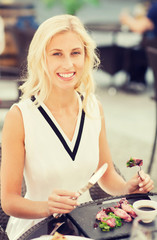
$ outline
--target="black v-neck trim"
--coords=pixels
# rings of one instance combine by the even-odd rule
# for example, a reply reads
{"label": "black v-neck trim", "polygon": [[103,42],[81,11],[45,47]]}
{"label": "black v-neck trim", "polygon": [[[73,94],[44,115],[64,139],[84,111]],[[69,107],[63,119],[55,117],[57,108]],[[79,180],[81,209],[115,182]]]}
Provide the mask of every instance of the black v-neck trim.
{"label": "black v-neck trim", "polygon": [[[53,130],[57,136],[68,153],[74,162],[77,153],[81,138],[83,130],[84,123],[85,117],[85,113],[83,109],[82,111],[80,123],[78,135],[77,137],[73,151],[71,151],[71,150],[66,142],[64,138],[58,129],[55,124],[46,112],[41,105],[38,108],[38,109],[50,126]],[[30,99],[34,102],[35,101],[35,97],[34,96]],[[81,98],[82,100],[82,97]]]}

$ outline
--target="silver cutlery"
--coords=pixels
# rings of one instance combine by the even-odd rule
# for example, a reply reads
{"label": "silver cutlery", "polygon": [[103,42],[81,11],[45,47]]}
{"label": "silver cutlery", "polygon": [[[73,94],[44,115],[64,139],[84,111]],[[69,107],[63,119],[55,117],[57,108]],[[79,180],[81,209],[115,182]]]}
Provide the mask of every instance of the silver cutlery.
{"label": "silver cutlery", "polygon": [[[102,165],[96,172],[96,173],[93,174],[92,177],[91,177],[86,185],[77,192],[81,195],[93,186],[103,175],[107,169],[108,168],[108,164],[106,163]],[[52,215],[56,218],[60,217],[62,214],[59,214],[55,213]],[[74,197],[73,199],[75,199]]]}
{"label": "silver cutlery", "polygon": [[65,222],[60,222],[56,223],[56,224],[54,228],[50,234],[50,235],[54,235],[55,233]]}

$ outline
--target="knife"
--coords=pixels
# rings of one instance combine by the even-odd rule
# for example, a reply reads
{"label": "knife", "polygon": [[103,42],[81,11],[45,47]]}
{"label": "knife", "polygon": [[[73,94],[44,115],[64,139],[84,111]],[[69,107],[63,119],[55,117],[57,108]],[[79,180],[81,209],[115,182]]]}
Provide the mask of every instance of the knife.
{"label": "knife", "polygon": [[[77,192],[81,195],[83,194],[83,193],[91,188],[103,175],[107,169],[108,168],[108,164],[106,163],[104,164],[96,171],[89,180],[87,185],[86,185]],[[54,215],[53,213],[54,218],[57,218],[63,215],[61,214],[54,213]],[[76,198],[73,198],[74,201]]]}
{"label": "knife", "polygon": [[83,194],[83,193],[91,188],[103,175],[107,169],[108,168],[108,164],[106,163],[102,165],[92,176],[89,180],[87,185],[86,185],[77,192],[81,195]]}

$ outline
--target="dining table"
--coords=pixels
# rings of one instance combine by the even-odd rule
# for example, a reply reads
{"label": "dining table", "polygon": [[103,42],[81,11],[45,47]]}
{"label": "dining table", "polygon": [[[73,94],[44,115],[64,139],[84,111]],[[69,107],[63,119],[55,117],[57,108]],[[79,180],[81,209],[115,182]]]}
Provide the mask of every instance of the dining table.
{"label": "dining table", "polygon": [[[58,230],[56,231],[67,236],[72,237],[66,239],[81,240],[87,239],[100,240],[107,240],[111,239],[116,240],[116,239],[129,240],[131,232],[133,221],[129,222],[123,222],[122,226],[115,229],[111,231],[107,231],[103,232],[99,227],[96,219],[96,215],[101,209],[116,206],[119,201],[123,198],[127,200],[129,204],[133,205],[134,201],[146,199],[152,200],[157,202],[157,193],[151,192],[146,194],[140,193],[132,194],[117,196],[112,196],[95,200],[96,201],[91,201],[83,203],[68,214],[64,214],[57,218],[50,216],[46,218],[29,229],[21,236],[17,239],[20,240],[44,239],[47,240],[52,239],[50,235],[55,226],[57,222],[64,222]],[[154,239],[157,239],[157,216],[154,221],[148,224],[145,224],[147,229],[151,228],[155,237]],[[46,236],[43,239],[42,236]]]}

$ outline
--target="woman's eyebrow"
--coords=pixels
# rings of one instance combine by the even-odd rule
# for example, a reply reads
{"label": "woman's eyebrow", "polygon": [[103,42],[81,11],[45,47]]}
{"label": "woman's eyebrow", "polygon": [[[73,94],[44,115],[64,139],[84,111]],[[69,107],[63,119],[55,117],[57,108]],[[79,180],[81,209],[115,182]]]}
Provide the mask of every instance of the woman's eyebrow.
{"label": "woman's eyebrow", "polygon": [[[64,50],[61,49],[50,49],[49,52],[56,52],[54,51],[60,52]],[[78,47],[71,49],[71,51],[82,50],[82,48],[81,47]]]}
{"label": "woman's eyebrow", "polygon": [[49,52],[56,51],[63,51],[60,49],[50,49]]}
{"label": "woman's eyebrow", "polygon": [[82,48],[81,47],[77,47],[77,48],[72,49],[72,51],[77,50],[82,50]]}

